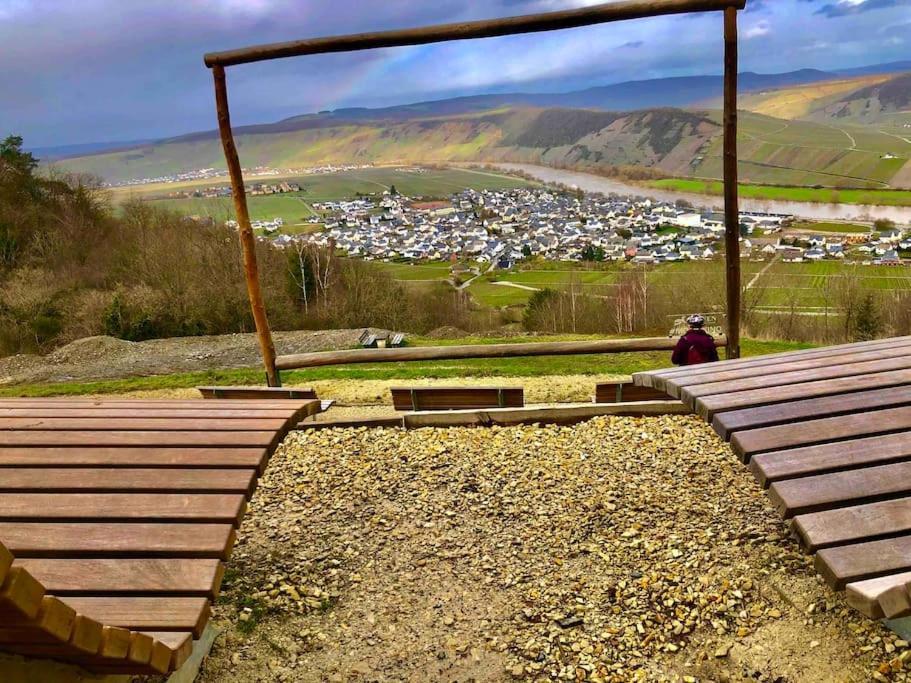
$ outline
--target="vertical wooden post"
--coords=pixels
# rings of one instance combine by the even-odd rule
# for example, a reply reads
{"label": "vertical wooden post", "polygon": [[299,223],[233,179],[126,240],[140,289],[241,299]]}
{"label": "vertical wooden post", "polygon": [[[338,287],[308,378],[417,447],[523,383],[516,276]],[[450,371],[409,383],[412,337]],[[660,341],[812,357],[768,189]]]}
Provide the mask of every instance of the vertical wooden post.
{"label": "vertical wooden post", "polygon": [[725,222],[727,325],[727,338],[726,357],[731,359],[740,357],[741,299],[740,228],[739,222],[737,150],[737,100],[738,60],[737,10],[734,6],[724,9],[724,109],[723,122],[724,134],[723,155]]}
{"label": "vertical wooden post", "polygon": [[214,79],[218,125],[232,187],[232,192],[242,250],[247,290],[266,372],[268,385],[273,387],[280,386],[280,377],[276,367],[276,354],[261,289],[256,254],[256,243],[250,220],[242,171],[231,127],[225,72],[224,67],[217,65],[212,68]]}

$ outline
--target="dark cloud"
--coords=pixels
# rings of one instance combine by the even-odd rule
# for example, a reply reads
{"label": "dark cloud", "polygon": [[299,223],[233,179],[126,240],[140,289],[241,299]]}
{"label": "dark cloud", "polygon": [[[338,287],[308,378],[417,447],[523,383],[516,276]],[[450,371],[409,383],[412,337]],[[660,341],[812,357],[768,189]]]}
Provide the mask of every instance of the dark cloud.
{"label": "dark cloud", "polygon": [[640,40],[633,41],[628,41],[619,46],[621,48],[631,48],[633,49],[642,47],[644,45],[644,41]]}

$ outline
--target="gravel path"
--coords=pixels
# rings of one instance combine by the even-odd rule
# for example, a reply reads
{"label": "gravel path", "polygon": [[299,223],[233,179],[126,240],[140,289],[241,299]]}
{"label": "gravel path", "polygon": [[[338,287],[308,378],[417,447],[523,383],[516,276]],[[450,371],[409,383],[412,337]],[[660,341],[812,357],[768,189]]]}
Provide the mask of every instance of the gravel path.
{"label": "gravel path", "polygon": [[707,426],[691,416],[651,418],[600,418],[572,427],[419,430],[359,429],[293,433],[275,456],[252,501],[226,579],[216,621],[224,628],[200,681],[508,681],[512,680],[825,682],[909,679],[904,668],[911,660],[908,644],[847,608],[842,598],[824,587],[755,482]]}

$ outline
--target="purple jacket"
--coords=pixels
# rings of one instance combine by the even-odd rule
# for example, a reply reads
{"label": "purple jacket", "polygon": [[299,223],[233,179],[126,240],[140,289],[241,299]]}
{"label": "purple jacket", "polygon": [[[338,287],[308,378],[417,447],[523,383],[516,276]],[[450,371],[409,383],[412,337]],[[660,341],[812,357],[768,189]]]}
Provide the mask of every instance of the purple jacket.
{"label": "purple jacket", "polygon": [[673,364],[682,366],[708,362],[714,362],[719,360],[713,337],[703,330],[699,329],[691,329],[680,338],[673,352],[672,359]]}

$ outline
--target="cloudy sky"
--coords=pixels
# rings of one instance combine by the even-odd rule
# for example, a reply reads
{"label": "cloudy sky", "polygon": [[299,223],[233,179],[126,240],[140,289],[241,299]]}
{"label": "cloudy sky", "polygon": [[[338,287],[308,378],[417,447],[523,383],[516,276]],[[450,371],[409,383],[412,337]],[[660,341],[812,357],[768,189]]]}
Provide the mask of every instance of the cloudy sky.
{"label": "cloudy sky", "polygon": [[[215,127],[211,78],[201,59],[205,52],[291,39],[503,16],[597,4],[601,0],[197,0],[0,0],[0,135],[23,134],[28,146],[155,138]],[[296,114],[345,106],[376,106],[469,93],[507,91],[561,91],[640,78],[721,73],[720,13],[685,17],[665,17],[553,33],[340,55],[309,57],[230,68],[229,85],[235,124],[268,122]],[[741,68],[766,73],[809,67],[835,69],[906,59],[911,55],[911,0],[748,0],[748,11],[741,17]]]}

